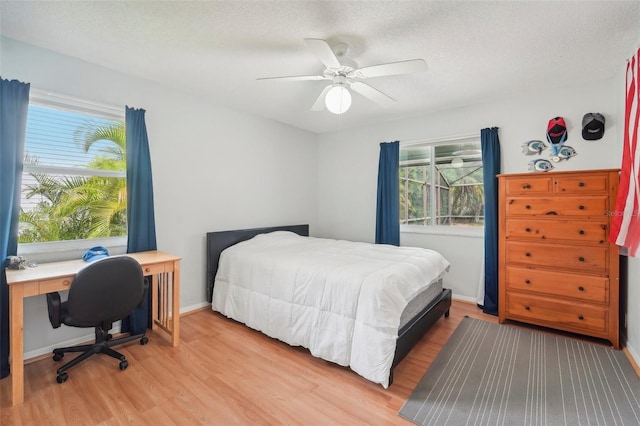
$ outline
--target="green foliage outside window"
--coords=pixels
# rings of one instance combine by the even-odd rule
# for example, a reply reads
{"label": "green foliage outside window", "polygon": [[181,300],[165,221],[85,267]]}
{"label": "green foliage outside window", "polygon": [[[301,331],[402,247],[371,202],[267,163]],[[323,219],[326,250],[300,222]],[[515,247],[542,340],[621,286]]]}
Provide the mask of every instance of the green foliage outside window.
{"label": "green foliage outside window", "polygon": [[427,166],[408,166],[404,167],[400,166],[400,199],[401,197],[400,211],[401,223],[412,224],[427,224],[430,218],[429,205],[430,191],[429,193],[430,175]]}
{"label": "green foliage outside window", "polygon": [[441,216],[441,220],[440,224],[457,225],[483,225],[484,215],[484,198],[482,168],[481,162],[470,162],[461,168],[447,167],[435,167],[442,175],[444,180],[447,182],[449,191],[441,191],[448,196],[442,200]]}
{"label": "green foliage outside window", "polygon": [[[125,236],[127,231],[126,226],[126,179],[121,177],[87,176],[30,172],[28,181],[23,187],[23,198],[37,200],[36,204],[28,209],[21,208],[19,230],[19,243],[27,243]],[[124,123],[115,123],[105,126],[88,124],[77,128],[74,134],[74,141],[82,147],[85,153],[99,141],[103,146],[107,140],[106,148],[82,167],[91,170],[114,171],[126,171],[125,142],[125,130]],[[25,156],[25,165],[38,165],[38,158]]]}
{"label": "green foliage outside window", "polygon": [[[413,225],[484,226],[484,216],[483,168],[480,156],[479,142],[461,144],[444,144],[431,147],[409,147],[401,151],[399,183],[400,189],[400,224]],[[431,158],[435,158],[435,164],[432,164]]]}

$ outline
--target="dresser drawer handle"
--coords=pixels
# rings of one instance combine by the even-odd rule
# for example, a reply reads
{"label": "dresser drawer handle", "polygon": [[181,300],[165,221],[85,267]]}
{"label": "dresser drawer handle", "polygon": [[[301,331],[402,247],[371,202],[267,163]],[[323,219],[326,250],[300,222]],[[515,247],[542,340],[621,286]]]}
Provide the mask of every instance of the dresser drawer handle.
{"label": "dresser drawer handle", "polygon": [[72,283],[71,282],[70,280],[64,280],[62,284],[64,285],[62,286],[68,286]]}
{"label": "dresser drawer handle", "polygon": [[583,182],[579,182],[578,185],[580,187],[584,187],[585,185],[585,183]]}
{"label": "dresser drawer handle", "polygon": [[584,230],[580,230],[577,232],[581,235],[584,235],[585,233],[585,231]]}
{"label": "dresser drawer handle", "polygon": [[529,205],[525,205],[525,209],[531,209],[531,206]]}
{"label": "dresser drawer handle", "polygon": [[530,311],[530,306],[526,305],[524,306],[525,310]]}
{"label": "dresser drawer handle", "polygon": [[582,315],[578,315],[578,319],[580,320],[584,320],[584,316]]}
{"label": "dresser drawer handle", "polygon": [[523,189],[530,189],[531,187],[531,185],[527,183],[526,182],[523,186]]}
{"label": "dresser drawer handle", "polygon": [[578,208],[579,210],[583,210],[586,208],[582,205],[579,205]]}
{"label": "dresser drawer handle", "polygon": [[532,282],[528,279],[526,279],[525,282],[525,284],[529,284]]}
{"label": "dresser drawer handle", "polygon": [[550,211],[545,214],[547,215],[558,215],[558,213],[554,211]]}
{"label": "dresser drawer handle", "polygon": [[580,257],[578,258],[579,262],[584,262],[585,260],[585,258],[584,257]]}
{"label": "dresser drawer handle", "polygon": [[525,255],[527,257],[531,257],[531,253],[530,252],[526,252]]}
{"label": "dresser drawer handle", "polygon": [[582,292],[586,289],[582,286],[579,286],[578,289],[578,290]]}
{"label": "dresser drawer handle", "polygon": [[531,229],[530,228],[526,228],[525,231],[526,232],[531,232]]}

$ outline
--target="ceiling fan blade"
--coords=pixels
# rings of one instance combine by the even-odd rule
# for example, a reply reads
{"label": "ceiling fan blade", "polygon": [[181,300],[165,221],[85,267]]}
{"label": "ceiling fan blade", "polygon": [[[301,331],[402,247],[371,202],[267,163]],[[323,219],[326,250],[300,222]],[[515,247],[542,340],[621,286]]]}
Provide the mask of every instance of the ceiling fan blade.
{"label": "ceiling fan blade", "polygon": [[354,91],[362,95],[381,106],[387,106],[391,105],[396,102],[394,99],[365,83],[361,82],[354,82],[349,85]]}
{"label": "ceiling fan blade", "polygon": [[326,41],[321,39],[303,39],[306,45],[318,58],[327,68],[340,68],[341,65],[334,53]]}
{"label": "ceiling fan blade", "polygon": [[384,76],[406,74],[425,71],[427,70],[426,62],[422,59],[416,59],[412,60],[408,60],[365,67],[352,71],[353,77],[364,78],[379,77]]}
{"label": "ceiling fan blade", "polygon": [[314,103],[311,108],[311,111],[321,111],[325,109],[325,99],[327,92],[331,89],[332,85],[327,85],[323,90]]}
{"label": "ceiling fan blade", "polygon": [[257,80],[267,80],[288,81],[316,81],[328,79],[327,77],[316,75],[304,75],[302,76],[289,76],[273,77],[257,78]]}

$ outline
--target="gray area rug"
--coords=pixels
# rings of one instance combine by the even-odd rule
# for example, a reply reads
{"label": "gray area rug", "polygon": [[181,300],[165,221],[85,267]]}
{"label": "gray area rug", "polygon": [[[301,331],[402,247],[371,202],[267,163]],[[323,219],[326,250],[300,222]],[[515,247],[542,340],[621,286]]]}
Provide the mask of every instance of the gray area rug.
{"label": "gray area rug", "polygon": [[550,334],[468,318],[464,318],[400,411],[400,416],[419,425],[640,425],[640,381],[623,352]]}

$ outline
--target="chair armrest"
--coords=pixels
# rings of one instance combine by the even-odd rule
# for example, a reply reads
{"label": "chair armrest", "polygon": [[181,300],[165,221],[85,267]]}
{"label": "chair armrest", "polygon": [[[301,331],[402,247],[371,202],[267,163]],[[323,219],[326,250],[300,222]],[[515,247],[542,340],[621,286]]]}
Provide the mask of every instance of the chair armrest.
{"label": "chair armrest", "polygon": [[61,318],[60,320],[61,312],[61,301],[60,294],[56,292],[46,294],[48,311],[49,319],[53,328],[59,328],[61,325]]}

